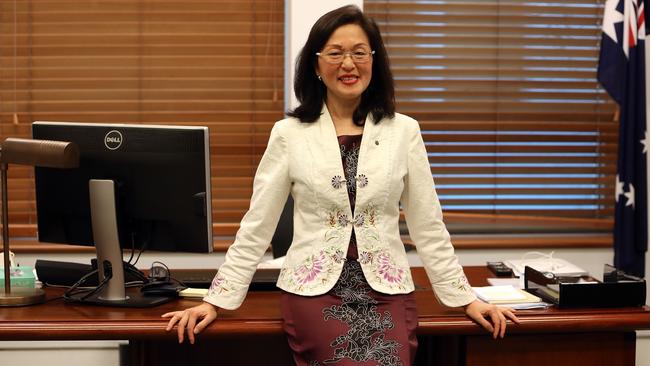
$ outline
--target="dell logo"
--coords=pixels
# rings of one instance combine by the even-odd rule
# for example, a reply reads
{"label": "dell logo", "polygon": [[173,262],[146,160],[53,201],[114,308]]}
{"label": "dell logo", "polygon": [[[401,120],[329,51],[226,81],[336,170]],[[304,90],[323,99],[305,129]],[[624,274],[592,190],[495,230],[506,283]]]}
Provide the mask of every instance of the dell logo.
{"label": "dell logo", "polygon": [[115,150],[119,148],[122,144],[123,138],[122,134],[119,131],[115,130],[111,130],[105,135],[104,142],[105,146],[110,150]]}

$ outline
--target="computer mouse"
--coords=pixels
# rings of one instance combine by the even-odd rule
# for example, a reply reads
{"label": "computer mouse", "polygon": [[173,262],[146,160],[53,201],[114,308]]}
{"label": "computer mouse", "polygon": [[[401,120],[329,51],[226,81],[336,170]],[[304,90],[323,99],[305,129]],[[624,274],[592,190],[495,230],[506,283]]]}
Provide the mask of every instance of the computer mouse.
{"label": "computer mouse", "polygon": [[165,281],[155,281],[146,284],[142,286],[140,290],[144,296],[156,296],[173,297],[178,296],[179,292],[187,288],[187,287],[179,284],[175,282]]}

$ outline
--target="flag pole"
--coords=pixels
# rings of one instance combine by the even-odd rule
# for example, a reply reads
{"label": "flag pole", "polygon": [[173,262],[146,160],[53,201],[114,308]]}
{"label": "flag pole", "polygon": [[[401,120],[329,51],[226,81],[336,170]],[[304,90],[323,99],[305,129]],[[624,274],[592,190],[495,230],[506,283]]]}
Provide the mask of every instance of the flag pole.
{"label": "flag pole", "polygon": [[[645,83],[646,81],[645,90],[645,104],[646,106],[645,131],[648,131],[648,121],[650,121],[650,108],[648,108],[650,99],[650,79],[649,75],[650,67],[650,48],[646,42],[645,53]],[[646,195],[647,203],[646,207],[650,210],[650,155],[647,155],[646,160],[646,174],[649,179],[646,179],[647,191],[649,194]],[[646,251],[645,268],[646,277],[650,274],[650,264],[648,261],[648,255]],[[646,216],[648,221],[646,227],[650,228],[650,211]],[[648,35],[648,23],[645,21],[645,34]],[[648,248],[650,248],[650,235],[648,235]],[[647,290],[647,296],[650,296],[650,287]]]}

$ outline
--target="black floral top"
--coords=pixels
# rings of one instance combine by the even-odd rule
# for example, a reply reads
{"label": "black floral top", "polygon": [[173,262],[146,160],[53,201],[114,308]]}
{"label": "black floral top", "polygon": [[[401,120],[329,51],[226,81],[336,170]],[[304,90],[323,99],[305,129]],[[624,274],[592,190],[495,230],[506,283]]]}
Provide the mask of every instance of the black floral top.
{"label": "black floral top", "polygon": [[[356,190],[357,168],[359,155],[359,151],[362,135],[344,135],[338,136],[338,140],[340,148],[343,167],[352,214],[354,215],[356,196]],[[356,260],[358,257],[355,234],[353,230],[347,254],[347,259]]]}

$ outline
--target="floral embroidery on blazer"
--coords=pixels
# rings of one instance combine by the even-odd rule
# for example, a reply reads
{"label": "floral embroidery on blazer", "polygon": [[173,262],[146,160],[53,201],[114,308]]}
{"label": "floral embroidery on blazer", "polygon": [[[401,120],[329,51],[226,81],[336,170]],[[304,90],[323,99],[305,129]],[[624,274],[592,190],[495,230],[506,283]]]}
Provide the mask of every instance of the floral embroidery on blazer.
{"label": "floral embroidery on blazer", "polygon": [[349,224],[350,220],[347,215],[343,211],[342,209],[335,209],[330,210],[327,214],[327,230],[324,237],[325,243],[327,243],[333,240],[339,240],[343,237],[345,237],[345,227]]}
{"label": "floral embroidery on blazer", "polygon": [[228,292],[232,292],[237,290],[235,286],[222,276],[217,274],[214,278],[211,284],[210,288],[208,292],[208,296],[214,296],[223,294],[227,294]]}
{"label": "floral embroidery on blazer", "polygon": [[290,193],[294,200],[294,236],[278,280],[278,287],[290,292],[306,296],[320,295],[332,289],[341,273],[351,235],[354,229],[362,269],[368,283],[374,290],[388,294],[413,292],[414,286],[399,229],[400,206],[404,212],[410,236],[415,245],[437,297],[447,306],[466,305],[475,299],[452,247],[449,235],[442,221],[442,214],[435,190],[428,159],[417,121],[400,114],[376,123],[367,118],[359,149],[357,176],[354,183],[357,188],[355,216],[350,207],[336,132],[328,111],[324,106],[320,120],[313,123],[302,123],[296,119],[290,118],[277,122],[271,132],[267,148],[261,160],[254,180],[250,208],[242,220],[234,242],[230,247],[213,285],[204,300],[222,308],[233,309],[241,305],[258,264],[268,247],[286,199]]}
{"label": "floral embroidery on blazer", "polygon": [[359,253],[359,261],[363,268],[369,268],[368,270],[376,279],[381,284],[392,289],[413,291],[412,281],[409,269],[398,266],[392,258],[390,254],[380,249],[376,248],[372,251],[363,251]]}
{"label": "floral embroidery on blazer", "polygon": [[282,268],[280,276],[283,282],[286,282],[293,291],[304,291],[321,285],[330,281],[332,277],[338,278],[339,272],[335,272],[337,267],[332,264],[342,264],[345,260],[345,253],[340,249],[336,247],[328,247],[308,257],[302,262],[291,268],[286,267]]}

